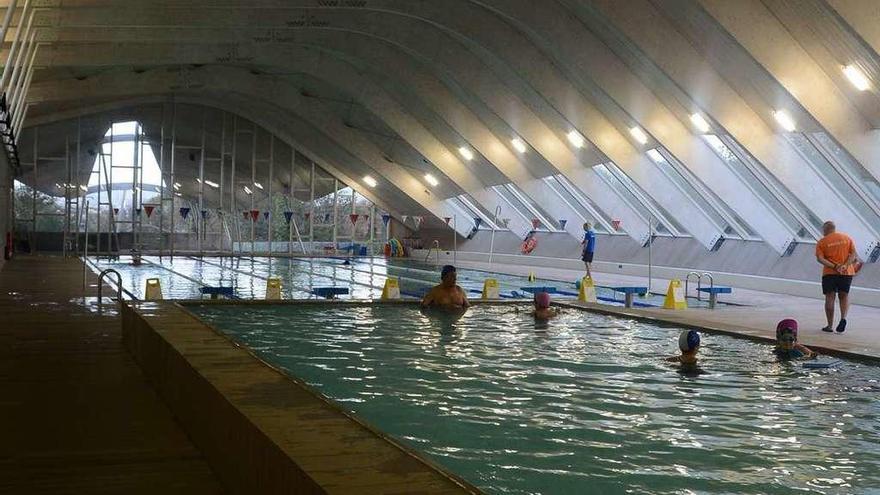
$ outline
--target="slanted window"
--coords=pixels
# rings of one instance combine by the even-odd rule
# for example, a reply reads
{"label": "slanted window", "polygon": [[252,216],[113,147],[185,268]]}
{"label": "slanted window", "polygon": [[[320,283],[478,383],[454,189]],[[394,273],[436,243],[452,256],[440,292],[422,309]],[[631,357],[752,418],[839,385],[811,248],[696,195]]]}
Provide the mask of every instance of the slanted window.
{"label": "slanted window", "polygon": [[642,214],[646,209],[654,219],[659,222],[656,226],[656,233],[677,236],[687,236],[686,230],[672,218],[669,213],[635,183],[612,162],[608,162],[593,167],[593,169],[618,195],[625,202],[647,223],[650,219]]}
{"label": "slanted window", "polygon": [[554,232],[560,231],[558,226],[551,216],[538,206],[514,184],[505,184],[492,187],[518,214],[531,224],[533,219],[537,219],[539,223],[535,230],[540,230]]}
{"label": "slanted window", "polygon": [[578,213],[582,222],[592,222],[596,231],[608,233],[613,231],[612,220],[606,213],[599,208],[582,193],[577,187],[561,174],[543,178],[545,183],[565,201],[574,211]]}

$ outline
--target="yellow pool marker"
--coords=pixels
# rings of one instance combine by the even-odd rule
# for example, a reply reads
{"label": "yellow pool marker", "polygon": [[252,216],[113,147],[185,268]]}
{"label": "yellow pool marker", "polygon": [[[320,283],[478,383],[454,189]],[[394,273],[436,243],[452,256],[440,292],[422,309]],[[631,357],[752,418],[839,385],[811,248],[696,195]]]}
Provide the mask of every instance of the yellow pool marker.
{"label": "yellow pool marker", "polygon": [[593,281],[591,277],[584,277],[581,281],[579,289],[578,297],[578,301],[581,302],[597,303],[596,289]]}
{"label": "yellow pool marker", "polygon": [[144,300],[162,300],[163,298],[160,280],[157,278],[148,278],[146,281],[145,296]]}
{"label": "yellow pool marker", "polygon": [[385,282],[382,293],[381,298],[383,300],[400,299],[399,279],[395,278],[388,278]]}
{"label": "yellow pool marker", "polygon": [[538,279],[537,278],[534,272],[529,272],[528,279],[529,282],[534,282]]}
{"label": "yellow pool marker", "polygon": [[666,309],[680,310],[687,309],[687,304],[680,279],[672,279],[669,284],[668,290],[664,302],[663,307]]}
{"label": "yellow pool marker", "polygon": [[278,300],[282,299],[282,283],[280,277],[271,277],[267,279],[265,300]]}
{"label": "yellow pool marker", "polygon": [[483,289],[481,299],[497,299],[500,297],[499,292],[498,280],[489,278],[484,281]]}

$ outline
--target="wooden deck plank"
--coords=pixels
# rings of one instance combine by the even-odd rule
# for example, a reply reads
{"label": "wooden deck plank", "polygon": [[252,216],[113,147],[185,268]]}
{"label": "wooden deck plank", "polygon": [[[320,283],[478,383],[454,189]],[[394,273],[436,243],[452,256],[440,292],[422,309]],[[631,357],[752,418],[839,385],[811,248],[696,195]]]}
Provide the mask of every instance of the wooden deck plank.
{"label": "wooden deck plank", "polygon": [[[224,492],[216,477],[122,345],[118,316],[99,316],[80,303],[83,293],[82,265],[78,260],[47,256],[21,257],[4,264],[0,276],[0,415],[0,493],[164,493],[211,494]],[[96,279],[89,271],[87,295],[95,296]]]}

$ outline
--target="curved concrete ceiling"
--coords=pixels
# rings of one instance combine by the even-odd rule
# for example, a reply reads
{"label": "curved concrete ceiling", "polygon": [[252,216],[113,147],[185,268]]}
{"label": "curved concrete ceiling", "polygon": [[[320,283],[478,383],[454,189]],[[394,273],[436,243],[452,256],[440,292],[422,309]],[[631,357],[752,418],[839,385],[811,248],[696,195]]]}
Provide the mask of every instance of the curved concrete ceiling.
{"label": "curved concrete ceiling", "polygon": [[[856,63],[877,78],[876,30],[860,19],[872,2],[809,0],[811,7],[800,13],[785,1],[726,2],[717,0],[550,1],[450,0],[446,2],[414,2],[403,0],[295,0],[149,2],[67,0],[44,2],[24,17],[19,6],[7,33],[0,60],[7,59],[15,39],[36,39],[33,76],[20,67],[9,89],[25,100],[25,127],[67,119],[89,108],[107,112],[141,98],[167,98],[249,110],[253,121],[272,132],[369,195],[359,178],[369,173],[384,181],[373,196],[401,206],[394,213],[449,215],[444,199],[466,193],[488,211],[505,202],[490,186],[514,183],[536,204],[561,218],[577,217],[576,210],[545,186],[544,177],[563,176],[612,218],[621,219],[632,237],[644,241],[651,216],[666,216],[710,249],[724,236],[757,237],[782,253],[798,230],[760,207],[763,199],[699,136],[706,131],[732,140],[808,206],[802,217],[834,217],[869,248],[880,238],[880,196],[872,196],[871,185],[847,178],[863,202],[856,205],[841,201],[849,192],[828,181],[786,137],[771,112],[784,108],[797,122],[799,132],[827,134],[859,168],[862,178],[880,179],[875,123],[880,120],[877,86],[864,93],[853,89],[836,66]],[[592,168],[607,161],[616,165],[635,197],[618,192]],[[658,148],[681,167],[677,174],[657,165],[647,151]],[[694,130],[689,115],[701,112],[712,126],[710,131]],[[831,48],[807,43],[812,31],[838,43]],[[570,131],[585,137],[586,147],[575,147],[566,137]],[[34,45],[28,45],[10,60],[27,60]],[[436,188],[425,184],[424,172],[442,179]],[[645,143],[629,131],[633,127],[644,130]],[[476,155],[471,160],[461,157],[462,146]]]}

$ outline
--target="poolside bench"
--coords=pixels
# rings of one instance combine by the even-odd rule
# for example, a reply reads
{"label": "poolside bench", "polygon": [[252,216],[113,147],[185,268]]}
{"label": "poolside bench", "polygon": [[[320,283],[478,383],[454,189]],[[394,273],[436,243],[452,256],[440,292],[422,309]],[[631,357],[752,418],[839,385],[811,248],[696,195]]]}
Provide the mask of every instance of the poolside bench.
{"label": "poolside bench", "polygon": [[315,287],[311,290],[311,294],[328,299],[336,299],[338,295],[345,295],[349,294],[349,288],[345,287]]}
{"label": "poolside bench", "polygon": [[717,302],[718,294],[732,294],[732,287],[713,286],[711,287],[701,287],[697,289],[698,291],[710,294],[709,295],[709,308],[714,309]]}
{"label": "poolside bench", "polygon": [[639,286],[620,286],[616,287],[610,287],[611,291],[623,293],[625,296],[625,308],[632,308],[633,304],[634,294],[643,294],[647,293],[647,287]]}
{"label": "poolside bench", "polygon": [[234,287],[216,286],[202,286],[199,290],[202,295],[210,295],[211,299],[218,299],[219,296],[222,296],[226,298],[234,298]]}

